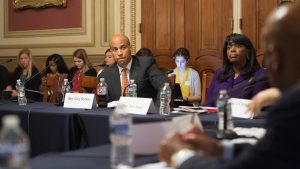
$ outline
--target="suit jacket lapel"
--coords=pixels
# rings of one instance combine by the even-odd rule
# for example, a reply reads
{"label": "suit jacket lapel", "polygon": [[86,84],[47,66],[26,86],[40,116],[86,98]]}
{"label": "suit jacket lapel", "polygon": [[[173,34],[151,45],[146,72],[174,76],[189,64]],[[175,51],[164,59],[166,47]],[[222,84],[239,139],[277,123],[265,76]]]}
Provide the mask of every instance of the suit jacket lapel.
{"label": "suit jacket lapel", "polygon": [[136,58],[135,57],[134,55],[132,58],[132,64],[130,70],[130,75],[129,79],[134,79],[136,84],[138,79],[137,78],[137,74],[136,69],[139,69],[137,68],[138,66],[138,62]]}
{"label": "suit jacket lapel", "polygon": [[121,88],[120,75],[119,70],[117,64],[113,65],[112,75],[111,75],[113,78],[113,82],[115,82],[117,83],[113,83],[115,87],[116,91],[115,92],[117,96],[121,94]]}

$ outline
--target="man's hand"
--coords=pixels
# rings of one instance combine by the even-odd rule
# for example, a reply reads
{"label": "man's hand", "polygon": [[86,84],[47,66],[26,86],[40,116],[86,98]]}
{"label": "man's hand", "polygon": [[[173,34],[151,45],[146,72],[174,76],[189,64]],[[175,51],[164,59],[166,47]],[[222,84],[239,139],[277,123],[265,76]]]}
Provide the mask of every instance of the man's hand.
{"label": "man's hand", "polygon": [[159,157],[160,161],[165,161],[170,167],[171,165],[171,156],[175,153],[183,149],[188,148],[189,148],[189,145],[185,143],[183,139],[181,134],[177,133],[170,133],[161,143],[159,153]]}
{"label": "man's hand", "polygon": [[162,142],[160,146],[159,157],[160,161],[165,161],[170,167],[171,165],[171,156],[175,153],[183,149],[191,149],[201,153],[202,154],[212,156],[218,158],[222,158],[223,150],[223,146],[216,140],[210,138],[202,132],[200,128],[199,127],[195,125],[190,130],[183,134],[175,133],[169,134]]}
{"label": "man's hand", "polygon": [[252,98],[252,102],[248,105],[248,110],[253,116],[254,117],[258,116],[261,111],[261,110],[263,107],[268,106],[274,103],[281,95],[281,93],[279,89],[273,87],[262,91],[257,94]]}
{"label": "man's hand", "polygon": [[211,138],[204,134],[198,126],[193,126],[188,132],[183,135],[183,139],[186,143],[190,144],[188,145],[194,149],[194,150],[199,151],[205,155],[214,156],[212,157],[222,158],[223,150],[223,146],[218,141]]}

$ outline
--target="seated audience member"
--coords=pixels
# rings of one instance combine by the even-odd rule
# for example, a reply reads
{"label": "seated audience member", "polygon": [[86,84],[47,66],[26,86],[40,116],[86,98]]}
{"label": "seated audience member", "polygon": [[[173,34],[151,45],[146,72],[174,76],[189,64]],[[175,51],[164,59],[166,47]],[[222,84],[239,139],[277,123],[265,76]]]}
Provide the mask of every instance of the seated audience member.
{"label": "seated audience member", "polygon": [[[73,58],[75,66],[72,67],[69,72],[68,77],[68,81],[72,83],[70,84],[71,88],[71,91],[74,92],[79,92],[80,90],[80,78],[85,75],[86,76],[95,76],[96,78],[97,73],[95,69],[93,67],[88,58],[88,56],[85,50],[83,49],[77,49],[73,54]],[[90,92],[93,90],[91,89],[86,90]]]}
{"label": "seated audience member", "polygon": [[175,79],[175,83],[181,84],[180,85],[180,87],[182,92],[183,100],[187,101],[194,104],[194,105],[198,105],[200,101],[201,97],[201,84],[199,75],[197,71],[187,66],[188,61],[190,57],[189,51],[185,48],[179,48],[174,52],[173,57],[173,59],[175,62],[177,66],[174,70]]}
{"label": "seated audience member", "polygon": [[16,83],[16,82],[19,78],[24,85],[25,83],[25,94],[27,98],[28,99],[36,101],[41,101],[42,95],[38,93],[41,82],[41,77],[40,73],[37,68],[36,68],[32,62],[33,61],[33,57],[30,50],[28,49],[23,49],[19,52],[18,57],[18,65],[15,69],[14,74],[14,79],[12,83],[12,88],[14,89],[11,96],[16,97],[17,93],[15,89]]}
{"label": "seated audience member", "polygon": [[227,141],[220,142],[210,138],[200,131],[198,127],[193,128],[185,134],[176,133],[168,136],[161,144],[159,156],[161,160],[166,162],[171,166],[182,169],[256,169],[264,169],[268,168],[277,169],[296,169],[300,168],[300,137],[299,133],[300,123],[300,109],[299,105],[300,101],[300,50],[298,42],[300,38],[300,3],[294,5],[282,6],[277,9],[268,17],[266,25],[263,31],[263,44],[270,83],[282,92],[282,96],[270,108],[266,120],[266,134],[254,145],[245,147],[241,144],[233,144]]}
{"label": "seated audience member", "polygon": [[45,75],[46,76],[42,77],[42,84],[40,90],[43,91],[46,89],[47,82],[47,78],[51,78],[50,77],[57,79],[57,81],[55,85],[51,90],[55,90],[51,92],[61,93],[61,88],[65,79],[67,79],[68,73],[69,72],[65,62],[62,56],[58,54],[51,54],[47,59],[45,64],[46,68]]}
{"label": "seated audience member", "polygon": [[237,34],[231,34],[227,36],[224,44],[223,53],[223,67],[217,70],[215,75],[208,90],[206,98],[206,106],[216,106],[215,103],[221,89],[226,89],[230,97],[247,99],[251,99],[256,93],[269,87],[269,84],[266,79],[263,79],[266,73],[265,69],[261,68],[256,58],[256,52],[251,42],[245,35]]}
{"label": "seated audience member", "polygon": [[[110,66],[114,63],[115,63],[115,61],[110,50],[111,49],[107,49],[105,52],[105,54],[104,63],[105,67],[109,67]],[[99,75],[103,70],[104,69],[100,69],[97,74],[98,77]]]}
{"label": "seated audience member", "polygon": [[108,85],[108,96],[110,101],[119,100],[120,96],[124,95],[127,96],[128,92],[127,92],[129,81],[130,79],[134,79],[137,86],[137,96],[140,97],[152,98],[155,102],[159,96],[158,92],[165,82],[168,82],[167,76],[160,71],[157,67],[155,63],[154,58],[145,56],[136,57],[131,55],[131,47],[130,42],[127,36],[121,34],[117,34],[112,36],[110,43],[110,48],[114,58],[116,62],[111,66],[103,70],[99,77],[101,78],[105,78],[105,80]]}
{"label": "seated audience member", "polygon": [[7,69],[7,68],[1,65],[0,66],[0,91],[6,90],[7,89],[11,89],[9,88],[11,83],[9,79],[10,79],[8,70]]}
{"label": "seated audience member", "polygon": [[138,56],[136,57],[141,56],[147,56],[154,57],[154,56],[151,50],[147,48],[142,48],[137,51],[135,56]]}

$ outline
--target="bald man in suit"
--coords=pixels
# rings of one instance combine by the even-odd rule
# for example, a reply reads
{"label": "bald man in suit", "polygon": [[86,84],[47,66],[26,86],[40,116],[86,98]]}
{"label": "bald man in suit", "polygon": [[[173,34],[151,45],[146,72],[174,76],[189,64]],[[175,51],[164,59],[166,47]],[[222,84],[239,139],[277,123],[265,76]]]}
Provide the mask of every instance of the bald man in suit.
{"label": "bald man in suit", "polygon": [[[130,42],[127,36],[121,34],[117,34],[112,36],[110,43],[110,48],[114,58],[116,62],[112,65],[104,69],[99,76],[101,78],[105,78],[105,80],[108,85],[108,96],[110,101],[119,100],[120,96],[126,94],[127,87],[124,92],[122,89],[122,69],[126,68],[127,81],[134,79],[137,86],[137,96],[139,97],[152,98],[156,102],[159,98],[159,94],[158,92],[163,85],[168,81],[167,76],[160,71],[156,66],[155,61],[153,57],[146,56],[142,56],[136,57],[131,55],[131,47]],[[158,102],[155,104],[158,105]]]}

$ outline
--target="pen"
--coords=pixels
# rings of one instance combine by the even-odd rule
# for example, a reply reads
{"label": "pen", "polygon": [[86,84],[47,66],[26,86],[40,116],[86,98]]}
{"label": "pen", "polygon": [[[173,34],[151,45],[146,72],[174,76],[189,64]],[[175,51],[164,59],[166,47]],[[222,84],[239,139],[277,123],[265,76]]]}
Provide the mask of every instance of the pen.
{"label": "pen", "polygon": [[194,124],[195,122],[195,117],[197,113],[195,111],[192,115],[191,120],[191,124]]}

